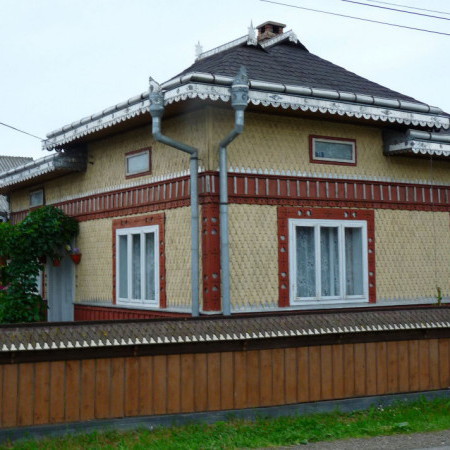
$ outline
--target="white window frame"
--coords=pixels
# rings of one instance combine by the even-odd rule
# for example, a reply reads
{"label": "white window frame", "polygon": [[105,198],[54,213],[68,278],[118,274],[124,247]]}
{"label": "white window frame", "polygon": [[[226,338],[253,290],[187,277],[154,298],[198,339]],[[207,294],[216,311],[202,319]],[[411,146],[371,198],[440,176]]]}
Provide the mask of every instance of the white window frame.
{"label": "white window frame", "polygon": [[[361,220],[338,220],[316,219],[289,219],[289,257],[290,305],[326,304],[343,303],[352,303],[369,302],[368,261],[368,248],[367,221]],[[321,289],[321,265],[320,242],[319,235],[320,227],[338,227],[338,235],[339,261],[341,295],[334,297],[323,297],[320,295]],[[312,297],[297,297],[297,282],[296,233],[297,226],[306,227],[314,227],[314,233],[315,256],[316,278],[316,296]],[[345,228],[361,228],[362,234],[363,295],[347,295],[345,276],[346,271],[345,258]]]}
{"label": "white window frame", "polygon": [[[125,162],[125,168],[126,176],[130,176],[149,172],[150,170],[150,163],[151,165],[150,157],[151,159],[150,153],[150,149],[146,149],[139,152],[134,152],[126,155]],[[145,169],[136,171],[128,171],[128,161],[133,158],[141,155],[146,153],[148,157],[147,166]]]}
{"label": "white window frame", "polygon": [[[326,138],[312,137],[312,157],[313,161],[328,162],[336,162],[350,164],[356,164],[356,145],[355,141],[351,140],[339,139],[330,139]],[[338,158],[334,158],[320,157],[316,156],[315,152],[316,148],[316,142],[334,143],[341,144],[347,144],[352,146],[352,160]]]}
{"label": "white window frame", "polygon": [[[138,306],[142,308],[149,307],[159,307],[160,303],[159,262],[159,225],[152,225],[151,226],[124,228],[116,229],[116,292],[117,304]],[[145,273],[145,234],[154,233],[154,255],[155,259],[154,262],[155,272],[154,276],[155,280],[155,299],[151,300],[145,299],[146,274]],[[132,235],[140,235],[140,248],[141,262],[140,266],[141,272],[141,298],[135,300],[132,296]],[[127,259],[128,263],[127,268],[128,292],[127,298],[120,297],[120,249],[119,240],[120,236],[127,236]]]}
{"label": "white window frame", "polygon": [[[45,189],[41,188],[29,192],[29,199],[30,207],[36,207],[44,205],[45,201],[44,194],[44,190]],[[41,194],[41,197],[39,202],[37,203],[33,203],[32,198],[37,194]]]}

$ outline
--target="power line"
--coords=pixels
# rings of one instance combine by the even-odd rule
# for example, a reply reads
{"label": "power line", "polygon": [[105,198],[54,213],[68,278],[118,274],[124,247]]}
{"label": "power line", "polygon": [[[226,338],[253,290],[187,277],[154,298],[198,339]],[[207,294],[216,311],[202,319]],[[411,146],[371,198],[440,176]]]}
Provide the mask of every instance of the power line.
{"label": "power line", "polygon": [[0,122],[0,125],[2,125],[6,127],[10,128],[14,130],[30,136],[40,140],[45,140],[42,138],[37,136],[20,129],[17,128],[2,122]]}
{"label": "power line", "polygon": [[450,20],[450,18],[426,14],[410,11],[382,6],[374,5],[362,2],[351,0],[341,0],[341,1],[360,5],[387,10],[405,13],[408,14],[427,17],[430,18],[434,18],[444,20]]}
{"label": "power line", "polygon": [[441,35],[450,36],[450,34],[442,32],[425,29],[396,24],[392,23],[363,18],[359,17],[335,13],[328,11],[320,10],[293,5],[275,1],[271,0],[260,0],[260,1],[274,4],[278,5],[291,7],[293,8],[315,12],[341,17],[354,19],[367,22],[380,24],[387,25],[395,27],[424,32]]}
{"label": "power line", "polygon": [[404,7],[410,9],[422,11],[431,12],[441,14],[450,15],[450,12],[439,11],[437,10],[433,10],[422,8],[415,7],[403,4],[392,3],[378,0],[366,0],[375,3],[384,4],[392,6],[397,6]]}

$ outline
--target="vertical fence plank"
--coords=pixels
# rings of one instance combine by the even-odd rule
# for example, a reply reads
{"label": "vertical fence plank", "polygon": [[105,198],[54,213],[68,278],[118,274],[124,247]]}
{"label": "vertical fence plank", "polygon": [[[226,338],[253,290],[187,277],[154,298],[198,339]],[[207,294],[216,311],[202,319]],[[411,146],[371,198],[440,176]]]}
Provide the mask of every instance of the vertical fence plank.
{"label": "vertical fence plank", "polygon": [[332,353],[333,381],[332,379],[333,387],[333,398],[340,398],[344,397],[344,368],[343,349],[343,345],[332,345]]}
{"label": "vertical fence plank", "polygon": [[236,351],[234,354],[234,381],[235,379],[234,387],[234,400],[235,408],[243,408],[247,407],[247,397],[246,360],[246,356],[245,352]]}
{"label": "vertical fence plank", "polygon": [[125,360],[125,416],[134,416],[138,414],[139,406],[139,361],[137,357],[126,357]]}
{"label": "vertical fence plank", "polygon": [[80,371],[81,365],[80,361],[72,361],[66,361],[66,383],[65,387],[66,397],[66,421],[70,422],[79,421],[80,419]]}
{"label": "vertical fence plank", "polygon": [[221,370],[222,374],[221,379],[221,409],[227,410],[228,409],[232,409],[234,406],[234,400],[233,396],[234,388],[233,372],[234,374],[233,363],[233,354],[230,352],[222,352],[221,355]]}
{"label": "vertical fence plank", "polygon": [[182,381],[181,388],[181,412],[194,412],[194,358],[192,354],[185,354],[181,356],[181,377]]}
{"label": "vertical fence plank", "polygon": [[93,400],[95,395],[95,360],[90,359],[88,360],[82,360],[81,365],[81,420],[89,420],[94,418],[94,404]]}
{"label": "vertical fence plank", "polygon": [[309,391],[310,393],[309,382],[309,347],[301,347],[297,349],[297,361],[298,365],[297,370],[297,402],[308,402],[310,399]]}
{"label": "vertical fence plank", "polygon": [[332,350],[331,345],[322,345],[321,348],[321,399],[329,399],[333,398],[333,371]]}
{"label": "vertical fence plank", "polygon": [[281,405],[285,403],[285,378],[284,353],[284,349],[272,349],[272,361],[273,367],[272,371],[273,375],[272,384],[272,392],[273,404]]}
{"label": "vertical fence plank", "polygon": [[388,392],[393,393],[398,392],[398,383],[399,379],[398,372],[398,351],[397,342],[393,341],[387,343],[387,358],[388,380]]}
{"label": "vertical fence plank", "polygon": [[428,390],[430,387],[430,370],[429,347],[429,340],[420,340],[419,343],[419,390]]}
{"label": "vertical fence plank", "polygon": [[365,343],[366,351],[366,395],[376,395],[377,391],[376,378],[377,365],[376,360],[376,343]]}
{"label": "vertical fence plank", "polygon": [[246,383],[247,397],[248,407],[258,407],[260,404],[260,374],[259,355],[259,351],[257,350],[255,351],[248,351],[246,355]]}
{"label": "vertical fence plank", "polygon": [[354,349],[353,344],[343,344],[344,362],[344,397],[350,397],[354,396],[355,392],[355,376]]}
{"label": "vertical fence plank", "polygon": [[153,410],[153,400],[152,357],[150,356],[144,356],[139,358],[139,394],[138,409],[140,415],[148,415],[152,414]]}
{"label": "vertical fence plank", "polygon": [[12,427],[17,425],[17,411],[18,389],[18,365],[5,365],[3,375],[3,396],[2,400],[3,416],[3,427]]}
{"label": "vertical fence plank", "polygon": [[167,411],[167,357],[164,355],[158,355],[154,356],[153,363],[153,375],[154,397],[153,396],[154,412],[156,414],[165,414]]}
{"label": "vertical fence plank", "polygon": [[56,361],[50,363],[50,375],[51,379],[50,390],[50,423],[59,423],[64,421],[65,413],[65,394],[64,390],[65,386],[65,361]]}
{"label": "vertical fence plank", "polygon": [[110,417],[110,385],[111,381],[110,362],[109,358],[96,359],[96,365],[95,369],[96,373],[95,382],[95,416],[97,419]]}
{"label": "vertical fence plank", "polygon": [[167,413],[175,413],[180,412],[181,408],[181,403],[180,399],[181,391],[181,385],[180,387],[181,378],[180,355],[174,354],[176,355],[168,355],[167,366]]}
{"label": "vertical fence plank", "polygon": [[272,354],[270,350],[260,350],[260,363],[261,371],[260,378],[261,396],[260,398],[261,406],[267,406],[272,404],[272,380],[273,376],[272,367],[273,369],[272,360]]}
{"label": "vertical fence plank", "polygon": [[439,343],[437,339],[429,339],[429,353],[430,375],[430,389],[439,389]]}
{"label": "vertical fence plank", "polygon": [[208,410],[220,410],[220,376],[221,378],[220,369],[220,353],[211,353],[207,355],[207,365],[208,369],[207,372],[208,380],[207,384],[208,400]]}
{"label": "vertical fence plank", "polygon": [[420,387],[419,372],[419,344],[417,340],[413,340],[408,342],[409,366],[409,386],[411,391],[418,391]]}
{"label": "vertical fence plank", "polygon": [[376,344],[377,348],[377,394],[382,395],[387,393],[387,346],[386,342],[380,342]]}
{"label": "vertical fence plank", "polygon": [[409,383],[409,362],[408,345],[407,341],[399,341],[398,344],[398,361],[399,379],[398,390],[401,392],[407,392],[410,390]]}
{"label": "vertical fence plank", "polygon": [[366,395],[366,359],[365,344],[359,343],[354,345],[354,353],[355,375],[355,396],[362,396]]}
{"label": "vertical fence plank", "polygon": [[5,407],[4,403],[3,402],[3,369],[4,365],[0,365],[0,428],[4,427],[3,426],[3,411]]}
{"label": "vertical fence plank", "polygon": [[313,401],[321,400],[321,357],[320,346],[313,346],[309,348],[309,373],[310,395],[310,400]]}
{"label": "vertical fence plank", "polygon": [[287,404],[292,403],[296,403],[297,399],[297,367],[296,348],[285,348],[285,388],[286,398],[285,400]]}
{"label": "vertical fence plank", "polygon": [[125,389],[125,358],[113,358],[111,362],[111,383],[110,387],[111,403],[110,409],[111,413],[111,417],[115,417],[119,418],[124,417]]}
{"label": "vertical fence plank", "polygon": [[19,370],[18,399],[18,426],[30,425],[33,423],[34,383],[34,365],[30,363],[18,364]]}
{"label": "vertical fence plank", "polygon": [[206,354],[194,354],[194,375],[195,373],[194,382],[194,405],[195,411],[207,411],[207,402],[208,398],[207,387],[207,361]]}
{"label": "vertical fence plank", "polygon": [[449,352],[449,339],[439,339],[439,372],[440,378],[439,382],[440,384],[440,388],[447,388],[450,384],[450,375]]}

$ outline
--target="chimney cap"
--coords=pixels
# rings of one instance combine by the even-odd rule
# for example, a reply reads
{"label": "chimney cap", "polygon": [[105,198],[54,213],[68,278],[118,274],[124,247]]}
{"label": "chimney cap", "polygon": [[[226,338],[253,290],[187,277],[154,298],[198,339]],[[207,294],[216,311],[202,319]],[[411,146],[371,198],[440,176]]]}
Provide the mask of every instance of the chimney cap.
{"label": "chimney cap", "polygon": [[257,29],[261,28],[266,25],[270,25],[277,26],[281,28],[285,28],[286,26],[287,25],[282,23],[271,21],[267,21],[261,24],[256,27]]}

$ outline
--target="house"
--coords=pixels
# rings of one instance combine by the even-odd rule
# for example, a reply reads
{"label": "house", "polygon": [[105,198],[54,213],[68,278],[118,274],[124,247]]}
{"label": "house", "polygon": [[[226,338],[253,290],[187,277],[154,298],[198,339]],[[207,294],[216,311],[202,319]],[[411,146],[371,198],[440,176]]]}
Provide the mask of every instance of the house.
{"label": "house", "polygon": [[83,255],[77,266],[66,257],[60,267],[47,266],[47,290],[50,320],[82,320],[161,317],[318,309],[359,308],[433,303],[442,295],[444,301],[450,299],[450,133],[450,116],[440,109],[367,80],[311,53],[283,23],[266,22],[242,37],[199,55],[192,66],[161,85],[152,80],[150,91],[49,133],[43,147],[58,152],[0,175],[0,193],[10,195],[12,221],[20,221],[36,203],[57,205],[81,222],[77,244]]}
{"label": "house", "polygon": [[[18,157],[2,155],[0,157],[0,173],[9,171],[15,167],[20,166],[32,160],[32,158],[28,157]],[[0,196],[0,221],[5,222],[9,219],[9,204],[8,200],[6,196]]]}

